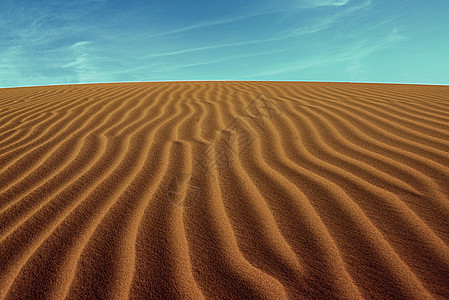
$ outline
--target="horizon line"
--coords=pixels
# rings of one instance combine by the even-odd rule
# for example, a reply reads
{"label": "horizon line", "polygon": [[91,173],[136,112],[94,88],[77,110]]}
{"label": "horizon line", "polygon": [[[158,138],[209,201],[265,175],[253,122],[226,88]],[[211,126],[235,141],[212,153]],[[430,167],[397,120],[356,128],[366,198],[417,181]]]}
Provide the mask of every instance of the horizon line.
{"label": "horizon line", "polygon": [[243,80],[221,79],[207,79],[203,80],[201,79],[199,80],[161,80],[139,81],[128,81],[106,82],[88,82],[66,83],[35,85],[14,86],[10,86],[0,87],[0,89],[18,88],[39,87],[63,86],[74,85],[83,85],[106,84],[135,83],[156,83],[163,82],[167,83],[176,82],[291,82],[314,83],[351,83],[374,84],[385,84],[408,85],[415,85],[438,86],[449,86],[449,83],[429,83],[407,82],[401,82],[379,81],[332,81],[310,80]]}

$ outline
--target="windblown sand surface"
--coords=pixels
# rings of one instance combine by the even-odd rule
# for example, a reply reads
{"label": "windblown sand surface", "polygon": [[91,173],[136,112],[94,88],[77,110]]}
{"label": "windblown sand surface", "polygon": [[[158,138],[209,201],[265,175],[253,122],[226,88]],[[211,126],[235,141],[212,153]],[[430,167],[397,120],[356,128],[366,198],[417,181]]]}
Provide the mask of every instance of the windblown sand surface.
{"label": "windblown sand surface", "polygon": [[49,298],[158,298],[162,299],[231,298],[275,299],[384,298],[406,299],[449,298],[449,87],[374,84],[267,82],[166,82],[80,85],[0,89],[0,298],[13,299]]}

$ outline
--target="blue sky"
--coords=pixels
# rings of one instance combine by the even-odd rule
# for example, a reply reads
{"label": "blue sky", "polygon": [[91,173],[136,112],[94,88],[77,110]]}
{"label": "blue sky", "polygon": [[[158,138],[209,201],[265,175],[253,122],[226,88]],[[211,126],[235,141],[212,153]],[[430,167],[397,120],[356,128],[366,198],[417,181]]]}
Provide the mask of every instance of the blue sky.
{"label": "blue sky", "polygon": [[276,80],[384,82],[449,84],[449,0],[422,1],[410,0],[311,0],[205,1],[157,0],[153,1],[91,0],[64,1],[56,0],[0,0],[0,87],[98,82],[196,80]]}

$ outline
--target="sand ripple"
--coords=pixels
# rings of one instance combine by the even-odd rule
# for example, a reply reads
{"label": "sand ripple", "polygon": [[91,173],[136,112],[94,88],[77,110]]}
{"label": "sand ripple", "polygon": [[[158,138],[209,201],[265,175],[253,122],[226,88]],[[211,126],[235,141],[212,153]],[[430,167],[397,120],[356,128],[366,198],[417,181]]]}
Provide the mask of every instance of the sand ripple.
{"label": "sand ripple", "polygon": [[263,299],[333,299],[379,298],[406,299],[449,298],[449,86],[325,83],[263,82],[165,82],[161,83],[130,83],[0,89],[0,299],[116,298],[155,299],[240,298]]}

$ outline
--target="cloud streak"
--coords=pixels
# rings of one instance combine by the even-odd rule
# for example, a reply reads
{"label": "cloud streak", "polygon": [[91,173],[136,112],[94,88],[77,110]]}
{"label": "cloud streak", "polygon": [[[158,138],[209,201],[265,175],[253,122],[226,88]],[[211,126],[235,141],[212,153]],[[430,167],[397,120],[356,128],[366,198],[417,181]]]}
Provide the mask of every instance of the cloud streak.
{"label": "cloud streak", "polygon": [[[101,65],[108,61],[118,65],[123,64],[114,57],[106,58],[104,52],[98,52],[100,43],[83,38],[88,29],[80,22],[72,22],[77,19],[72,12],[58,12],[65,4],[59,1],[50,1],[48,6],[27,10],[20,6],[10,8],[16,18],[7,18],[2,14],[3,26],[8,34],[3,37],[12,41],[3,50],[1,58],[2,69],[18,76],[22,72],[27,72],[21,77],[26,77],[59,82],[61,78],[73,82],[84,82],[93,80],[101,74]],[[329,15],[319,20],[292,28],[283,29],[275,34],[269,31],[267,38],[252,39],[181,48],[176,50],[151,53],[125,62],[123,71],[110,69],[110,73],[101,75],[102,81],[121,73],[125,74],[142,66],[154,65],[153,61],[170,57],[183,57],[187,54],[192,54],[229,48],[234,49],[241,49],[259,45],[273,45],[305,35],[311,35],[327,29],[342,18],[361,9],[349,5],[350,0],[323,0],[315,3],[314,7],[321,6],[344,7],[344,11]],[[236,16],[224,17],[209,21],[201,22],[172,30],[148,36],[153,39],[199,29],[203,29],[220,25],[231,25],[241,22],[245,24],[255,18],[285,13],[281,9],[277,10],[262,8],[256,11]],[[241,57],[255,57],[260,53],[273,54],[284,51],[282,49],[233,55],[197,63],[185,62],[171,68],[172,70],[204,65],[217,64]],[[107,2],[103,0],[82,0],[84,1],[69,4],[70,10],[79,11],[82,7],[90,6],[80,15],[87,15],[94,10],[93,6],[97,5],[104,6]],[[132,53],[126,54],[124,45],[116,50],[124,53],[123,58],[131,57]],[[32,61],[31,53],[40,58]],[[50,26],[53,22],[58,26]],[[36,65],[44,69],[38,70]],[[57,79],[52,78],[52,72]],[[64,76],[59,75],[64,72]]]}
{"label": "cloud streak", "polygon": [[300,6],[300,7],[305,8],[309,8],[324,7],[328,6],[333,7],[338,7],[343,6],[348,4],[352,0],[310,0],[308,1],[304,1]]}
{"label": "cloud streak", "polygon": [[291,62],[287,65],[282,66],[282,67],[258,73],[243,77],[241,78],[247,78],[263,76],[263,77],[282,74],[286,74],[321,65],[326,65],[349,61],[354,62],[346,70],[353,71],[362,66],[361,60],[379,50],[387,48],[393,44],[405,38],[404,36],[399,34],[399,28],[394,28],[389,34],[380,39],[375,41],[361,40],[355,43],[342,48],[332,53],[326,53]]}
{"label": "cloud streak", "polygon": [[276,13],[273,11],[261,11],[257,12],[248,13],[243,15],[227,17],[228,18],[221,18],[217,20],[207,21],[201,22],[194,24],[182,27],[167,31],[154,34],[147,36],[148,38],[152,38],[165,36],[189,31],[199,29],[221,25],[230,24],[237,22],[246,20],[252,18],[271,14]]}
{"label": "cloud streak", "polygon": [[[173,51],[168,51],[150,54],[142,58],[145,59],[156,58],[168,56],[181,55],[189,53],[214,50],[218,49],[267,43],[279,42],[283,40],[316,33],[327,29],[337,22],[358,12],[366,9],[371,5],[372,1],[370,0],[365,0],[357,5],[350,7],[344,11],[340,11],[325,17],[318,19],[311,23],[293,28],[287,29],[275,36],[259,39],[240,41],[228,43],[222,43],[199,47],[186,48]],[[248,18],[246,16],[236,18],[232,18],[212,23],[201,23],[168,32],[162,33],[159,35],[168,35],[174,33],[200,28],[204,26],[211,26],[221,24],[231,23],[237,20],[242,20]],[[321,1],[317,4],[315,3],[314,7],[323,6],[340,6],[347,5],[351,0],[342,0],[340,1]],[[251,16],[261,15],[262,13],[253,15]]]}
{"label": "cloud streak", "polygon": [[[208,79],[220,78],[283,79],[305,79],[315,76],[324,79],[354,78],[355,74],[368,75],[377,67],[374,63],[369,70],[367,61],[381,62],[385,60],[378,52],[392,45],[402,45],[391,49],[399,57],[408,56],[410,66],[414,64],[415,58],[407,49],[420,49],[427,43],[417,43],[438,30],[434,28],[421,35],[409,35],[410,28],[423,32],[419,27],[419,20],[425,16],[416,10],[415,16],[411,15],[411,4],[406,7],[383,0],[278,0],[250,1],[244,8],[234,0],[224,6],[213,1],[198,9],[192,8],[191,4],[178,0],[172,3],[143,1],[136,5],[126,5],[121,1],[98,0],[84,0],[68,2],[60,0],[36,1],[26,0],[20,1],[2,0],[0,7],[0,86],[11,86],[92,82]],[[438,56],[437,49],[449,46],[441,36],[432,40],[432,54]],[[428,28],[428,24],[448,24],[435,14],[440,10],[435,9],[433,18],[421,28]],[[396,73],[407,78],[408,74],[401,68]],[[324,68],[326,64],[341,72],[333,72]],[[435,68],[443,68],[444,63],[434,64]],[[400,60],[389,60],[393,64],[401,64]],[[313,72],[321,67],[322,73]],[[403,38],[403,32],[407,32],[407,39]],[[392,9],[384,9],[388,3]],[[418,8],[423,11],[429,5]],[[427,59],[424,54],[419,59]],[[390,55],[383,50],[383,55]]]}
{"label": "cloud streak", "polygon": [[[75,17],[73,11],[61,10],[63,4],[59,1],[47,1],[42,4],[31,3],[27,6],[13,1],[8,1],[0,5],[0,11],[4,8],[3,13],[0,12],[1,27],[0,42],[0,65],[3,75],[7,69],[8,78],[0,78],[0,86],[16,86],[15,82],[23,82],[28,85],[32,82],[35,85],[53,83],[64,83],[68,82],[75,83],[90,80],[94,77],[89,75],[89,56],[88,51],[89,41],[83,41],[81,35],[87,30],[80,23],[72,23]],[[72,9],[80,11],[85,3],[88,7],[78,17],[83,16],[93,9],[92,5],[101,5],[105,0],[86,0],[79,2],[66,4]]]}

